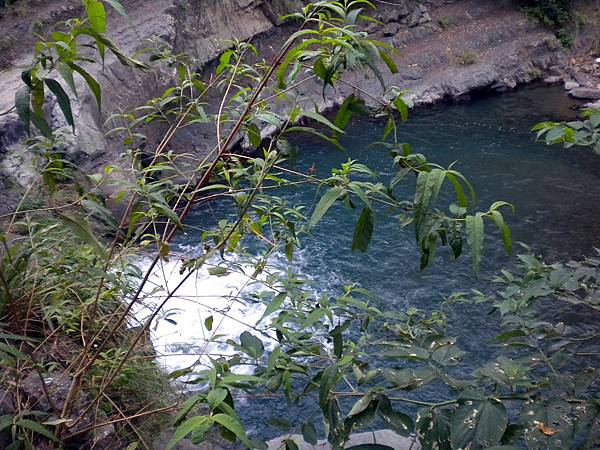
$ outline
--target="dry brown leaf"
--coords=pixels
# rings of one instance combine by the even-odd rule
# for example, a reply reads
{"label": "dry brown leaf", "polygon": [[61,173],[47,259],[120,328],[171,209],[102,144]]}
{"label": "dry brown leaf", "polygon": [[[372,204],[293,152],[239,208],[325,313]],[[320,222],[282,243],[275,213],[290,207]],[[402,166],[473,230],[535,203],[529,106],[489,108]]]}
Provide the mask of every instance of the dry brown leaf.
{"label": "dry brown leaf", "polygon": [[547,436],[551,436],[555,434],[560,432],[560,430],[551,428],[546,426],[544,423],[539,423],[538,426],[539,430],[545,435]]}

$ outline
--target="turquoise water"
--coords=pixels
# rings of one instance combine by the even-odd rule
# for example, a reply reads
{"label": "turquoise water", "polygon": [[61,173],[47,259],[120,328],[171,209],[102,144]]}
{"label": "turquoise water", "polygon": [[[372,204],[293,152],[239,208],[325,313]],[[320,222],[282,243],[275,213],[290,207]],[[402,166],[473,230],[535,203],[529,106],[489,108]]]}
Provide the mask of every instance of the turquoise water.
{"label": "turquoise water", "polygon": [[[526,243],[550,261],[569,258],[578,258],[591,253],[593,246],[600,246],[600,157],[585,149],[566,150],[537,143],[529,129],[537,122],[549,119],[567,119],[573,116],[572,105],[560,88],[527,88],[513,93],[476,99],[469,103],[436,106],[417,110],[400,130],[400,140],[412,144],[414,151],[426,154],[430,161],[446,166],[456,161],[455,168],[468,176],[478,193],[481,209],[486,209],[494,200],[505,200],[517,206],[516,216],[506,212],[515,240]],[[355,282],[375,292],[388,308],[402,310],[412,306],[430,310],[438,307],[444,296],[474,288],[487,290],[491,276],[501,268],[515,264],[505,253],[496,233],[490,229],[480,279],[475,278],[467,256],[453,263],[448,251],[440,251],[429,269],[421,273],[412,227],[402,228],[394,215],[382,209],[377,215],[374,238],[367,254],[350,252],[355,213],[340,205],[332,208],[310,237],[305,238],[294,268],[328,292],[338,292],[341,286]],[[351,123],[342,142],[349,152],[345,155],[320,141],[305,137],[295,140],[301,151],[296,169],[306,171],[314,163],[319,177],[327,176],[331,167],[337,167],[349,157],[360,161],[380,173],[383,181],[394,175],[391,158],[386,151],[368,146],[381,138],[384,124],[376,120],[360,119]],[[483,344],[496,330],[485,310],[475,311],[463,307],[455,309],[451,327],[462,347],[470,353],[463,370],[467,371],[493,356]],[[278,433],[264,427],[267,413],[292,417],[312,411],[311,401],[290,409],[283,401],[245,403],[242,414],[259,434],[267,437]],[[312,187],[285,191],[284,196],[293,204],[314,205],[318,199]],[[554,315],[568,323],[576,323],[581,327],[591,327],[596,318],[580,317],[577,311],[554,311]],[[433,389],[423,395],[432,400],[443,398],[445,392]],[[199,225],[205,221],[206,211],[199,211],[189,219]],[[414,179],[403,182],[408,199],[414,194]],[[185,239],[178,244],[194,244]]]}

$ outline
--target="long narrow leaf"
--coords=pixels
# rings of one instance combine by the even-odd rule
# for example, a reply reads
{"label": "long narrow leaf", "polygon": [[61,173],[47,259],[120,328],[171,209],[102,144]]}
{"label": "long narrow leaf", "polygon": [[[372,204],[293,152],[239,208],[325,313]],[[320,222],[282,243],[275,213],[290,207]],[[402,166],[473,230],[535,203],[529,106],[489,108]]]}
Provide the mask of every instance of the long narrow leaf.
{"label": "long narrow leaf", "polygon": [[54,79],[46,78],[44,81],[50,90],[55,96],[62,112],[68,124],[74,129],[75,125],[70,100],[68,96],[62,87],[59,82]]}

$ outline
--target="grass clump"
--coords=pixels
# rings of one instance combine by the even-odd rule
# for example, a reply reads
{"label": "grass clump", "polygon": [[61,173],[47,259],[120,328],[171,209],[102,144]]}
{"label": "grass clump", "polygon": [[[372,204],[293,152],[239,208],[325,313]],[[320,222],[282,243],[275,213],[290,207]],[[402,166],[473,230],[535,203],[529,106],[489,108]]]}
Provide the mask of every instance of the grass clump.
{"label": "grass clump", "polygon": [[479,60],[479,56],[476,52],[470,51],[463,51],[465,52],[460,52],[453,55],[453,61],[455,65],[466,66],[475,64]]}

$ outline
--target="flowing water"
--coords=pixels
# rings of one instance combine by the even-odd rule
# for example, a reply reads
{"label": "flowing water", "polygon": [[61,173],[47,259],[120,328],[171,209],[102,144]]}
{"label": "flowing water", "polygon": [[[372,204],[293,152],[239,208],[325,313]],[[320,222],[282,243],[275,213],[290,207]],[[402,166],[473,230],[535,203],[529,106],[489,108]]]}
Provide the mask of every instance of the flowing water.
{"label": "flowing water", "polygon": [[[478,193],[480,208],[485,210],[494,200],[505,200],[517,206],[516,216],[506,212],[515,240],[526,243],[548,260],[576,258],[591,254],[594,246],[600,246],[600,156],[586,149],[566,150],[534,142],[530,127],[541,120],[572,118],[571,103],[560,88],[536,87],[498,96],[483,97],[468,103],[436,106],[417,110],[400,129],[400,140],[412,144],[414,151],[426,154],[429,160],[446,166],[456,161],[455,168],[468,176]],[[482,273],[477,280],[466,256],[453,263],[447,251],[441,251],[426,272],[419,271],[413,228],[401,228],[397,218],[382,211],[377,215],[374,238],[367,254],[350,252],[355,214],[340,205],[332,208],[310,238],[305,238],[294,268],[326,292],[337,293],[341,286],[354,282],[375,292],[389,308],[400,310],[413,306],[424,309],[435,309],[445,295],[474,288],[485,290],[489,285],[489,278],[501,268],[515,263],[505,255],[497,235],[492,232],[487,238]],[[237,305],[228,310],[229,302],[219,297],[224,294],[235,294],[246,280],[240,274],[215,279],[202,272],[185,286],[181,298],[173,299],[167,309],[177,326],[164,320],[156,323],[157,351],[167,354],[162,360],[169,371],[195,362],[199,352],[227,353],[226,347],[202,344],[207,333],[202,324],[208,313],[205,305],[219,305],[228,311],[227,317],[215,315],[215,322],[221,325],[220,332],[236,335],[243,329],[238,320],[254,323],[262,314],[261,307]],[[296,169],[306,172],[313,163],[319,176],[326,177],[331,167],[337,167],[350,156],[377,171],[384,181],[394,175],[388,152],[368,146],[381,137],[384,124],[376,120],[360,119],[351,123],[342,142],[348,150],[348,156],[312,138],[300,138],[295,142],[301,150]],[[482,309],[479,313],[457,308],[452,324],[452,332],[459,337],[460,346],[470,352],[466,370],[490,358],[489,348],[482,345],[496,328]],[[292,417],[309,412],[312,407],[309,402],[290,409],[282,400],[242,402],[243,414],[256,431],[265,436],[272,435],[263,425],[270,414]],[[313,188],[305,186],[296,190],[286,190],[284,196],[294,204],[314,205],[317,198]],[[578,316],[576,312],[556,311],[560,319],[582,327],[591,326],[592,318]],[[194,239],[191,233],[175,243],[181,251],[193,251]],[[178,277],[174,263],[168,272],[156,275],[157,284],[162,279],[174,284]],[[192,225],[202,223],[204,213],[189,218]],[[426,393],[431,399],[443,397],[443,391]],[[407,196],[414,191],[414,183],[405,183]]]}

